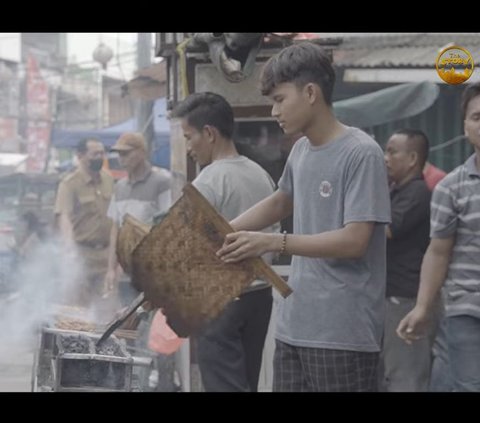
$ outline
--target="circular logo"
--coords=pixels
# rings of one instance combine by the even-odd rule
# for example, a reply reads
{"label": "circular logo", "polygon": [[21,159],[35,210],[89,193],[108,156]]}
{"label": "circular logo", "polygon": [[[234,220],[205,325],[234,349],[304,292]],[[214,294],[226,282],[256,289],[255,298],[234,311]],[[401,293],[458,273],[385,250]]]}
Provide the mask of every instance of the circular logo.
{"label": "circular logo", "polygon": [[320,195],[323,197],[329,197],[332,193],[333,192],[333,188],[329,181],[322,181],[320,184],[319,189]]}
{"label": "circular logo", "polygon": [[436,69],[438,74],[442,80],[449,84],[454,84],[452,85],[460,84],[468,80],[472,74],[474,69],[474,61],[469,51],[462,47],[454,45],[442,49],[439,54],[436,61]]}

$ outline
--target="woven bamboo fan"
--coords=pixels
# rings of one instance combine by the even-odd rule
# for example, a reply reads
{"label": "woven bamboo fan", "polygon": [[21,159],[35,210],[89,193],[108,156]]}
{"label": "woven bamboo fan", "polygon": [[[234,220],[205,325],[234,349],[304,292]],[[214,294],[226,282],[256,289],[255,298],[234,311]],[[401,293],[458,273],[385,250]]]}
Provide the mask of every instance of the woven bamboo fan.
{"label": "woven bamboo fan", "polygon": [[195,333],[209,320],[217,316],[230,301],[239,295],[255,278],[259,277],[273,284],[285,298],[292,290],[261,258],[248,259],[236,264],[227,264],[220,260],[215,254],[222,245],[225,235],[233,231],[228,223],[190,183],[184,188],[182,197],[173,205],[164,219],[150,230],[133,250],[131,261],[132,279],[154,306],[163,308],[169,324],[179,336],[185,337]]}
{"label": "woven bamboo fan", "polygon": [[127,213],[124,218],[122,226],[119,229],[117,238],[116,251],[118,261],[122,268],[127,274],[131,275],[131,266],[132,254],[135,249],[143,238],[147,235],[151,228],[151,226],[144,224]]}

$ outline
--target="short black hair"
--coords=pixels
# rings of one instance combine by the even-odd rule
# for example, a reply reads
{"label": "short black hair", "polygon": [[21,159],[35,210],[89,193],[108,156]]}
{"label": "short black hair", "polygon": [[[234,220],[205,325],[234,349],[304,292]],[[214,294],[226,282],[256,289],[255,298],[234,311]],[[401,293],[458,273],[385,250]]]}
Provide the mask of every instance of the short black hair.
{"label": "short black hair", "polygon": [[395,131],[392,135],[398,134],[407,136],[408,149],[417,152],[419,160],[419,164],[423,170],[423,168],[428,158],[429,150],[429,140],[426,134],[422,131],[418,129],[404,128]]}
{"label": "short black hair", "polygon": [[471,100],[480,95],[480,82],[476,82],[478,83],[470,84],[468,85],[463,92],[462,97],[462,101],[461,103],[463,120],[465,120],[468,106]]}
{"label": "short black hair", "polygon": [[301,88],[308,83],[314,83],[320,86],[326,103],[332,106],[332,99],[333,89],[335,82],[335,72],[329,54],[320,46],[312,42],[305,41],[297,44],[290,45],[268,60],[263,69],[261,77],[261,90],[263,95],[269,95],[278,84],[286,82],[290,82],[295,84]]}
{"label": "short black hair", "polygon": [[85,138],[81,140],[80,140],[77,145],[76,148],[77,153],[81,154],[85,154],[86,153],[88,149],[87,147],[87,143],[90,141],[98,142],[101,143],[98,139],[94,138]]}
{"label": "short black hair", "polygon": [[174,118],[186,119],[189,125],[200,131],[207,125],[215,127],[223,137],[229,139],[233,136],[234,126],[234,116],[232,107],[221,95],[210,92],[202,92],[192,94],[187,97],[173,109],[171,116]]}

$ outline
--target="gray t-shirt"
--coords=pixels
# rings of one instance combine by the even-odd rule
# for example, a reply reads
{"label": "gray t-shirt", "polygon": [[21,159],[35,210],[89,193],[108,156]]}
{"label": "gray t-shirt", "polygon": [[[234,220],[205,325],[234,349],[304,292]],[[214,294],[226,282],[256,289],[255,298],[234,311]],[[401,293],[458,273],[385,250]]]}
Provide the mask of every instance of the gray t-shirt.
{"label": "gray t-shirt", "polygon": [[343,135],[321,147],[314,146],[305,137],[296,142],[291,152],[279,184],[279,190],[292,196],[294,205],[294,234],[316,234],[339,229],[351,222],[376,222],[366,254],[358,259],[315,258],[294,256],[289,281],[294,293],[286,299],[278,299],[276,338],[288,344],[305,347],[372,352],[380,350],[384,318],[384,303],[386,283],[386,247],[385,224],[390,223],[390,202],[387,178],[382,149],[372,138],[359,129],[349,127]]}
{"label": "gray t-shirt", "polygon": [[[272,194],[275,190],[275,184],[268,173],[258,164],[244,156],[239,157],[217,160],[204,168],[193,182],[193,184],[218,212],[229,221],[234,219],[260,201]],[[277,224],[266,229],[265,232],[278,232],[281,225]],[[271,264],[273,254],[267,254],[262,257]],[[252,287],[266,286],[266,282],[261,284],[258,280],[253,282]]]}

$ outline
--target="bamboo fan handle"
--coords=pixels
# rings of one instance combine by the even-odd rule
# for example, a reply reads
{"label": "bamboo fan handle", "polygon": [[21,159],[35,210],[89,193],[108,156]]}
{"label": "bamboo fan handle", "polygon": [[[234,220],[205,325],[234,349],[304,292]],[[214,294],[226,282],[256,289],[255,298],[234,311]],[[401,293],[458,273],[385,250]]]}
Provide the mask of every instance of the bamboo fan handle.
{"label": "bamboo fan handle", "polygon": [[[209,218],[223,237],[230,233],[234,232],[233,228],[229,224],[224,217],[219,214],[201,194],[191,183],[187,183],[183,189],[184,194],[188,195],[204,212]],[[244,261],[251,266],[256,276],[264,279],[275,287],[279,292],[285,298],[293,292],[292,290],[284,280],[265,263],[263,259],[259,257],[247,259]]]}

